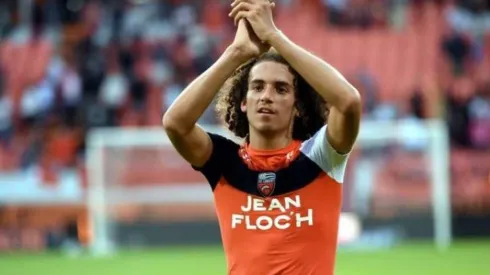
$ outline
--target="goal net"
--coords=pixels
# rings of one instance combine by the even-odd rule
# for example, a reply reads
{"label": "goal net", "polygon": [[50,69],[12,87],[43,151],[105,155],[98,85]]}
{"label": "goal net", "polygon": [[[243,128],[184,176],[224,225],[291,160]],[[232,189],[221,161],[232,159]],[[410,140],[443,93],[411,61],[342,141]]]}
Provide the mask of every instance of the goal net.
{"label": "goal net", "polygon": [[[203,176],[193,170],[178,154],[161,128],[100,128],[90,131],[87,143],[87,166],[88,178],[87,203],[90,220],[91,237],[90,246],[93,255],[104,255],[123,249],[183,245],[219,244],[220,238],[211,189]],[[419,239],[431,240],[440,248],[449,247],[451,240],[451,215],[449,181],[449,144],[444,123],[440,121],[423,121],[402,120],[394,122],[363,121],[358,141],[350,157],[344,185],[343,211],[339,231],[339,242],[341,247],[358,248],[371,248],[388,247],[401,242]],[[206,130],[232,138],[229,132],[220,127],[204,126]]]}

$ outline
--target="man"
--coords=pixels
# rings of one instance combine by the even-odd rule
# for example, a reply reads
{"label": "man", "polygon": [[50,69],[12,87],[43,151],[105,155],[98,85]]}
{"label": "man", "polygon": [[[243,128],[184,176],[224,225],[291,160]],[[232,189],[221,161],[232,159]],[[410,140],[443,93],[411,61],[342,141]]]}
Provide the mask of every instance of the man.
{"label": "man", "polygon": [[[264,0],[234,0],[231,15],[238,26],[235,39],[213,66],[191,83],[174,102],[163,118],[163,126],[176,149],[194,168],[204,174],[213,190],[229,274],[260,275],[285,274],[300,275],[333,275],[342,195],[341,187],[348,156],[357,137],[360,122],[361,106],[359,93],[332,67],[295,44],[275,27],[272,15],[274,4]],[[239,145],[223,137],[205,132],[196,123],[221,88],[217,108],[228,128],[245,141]],[[328,103],[328,128],[325,123],[327,114],[326,103]]]}

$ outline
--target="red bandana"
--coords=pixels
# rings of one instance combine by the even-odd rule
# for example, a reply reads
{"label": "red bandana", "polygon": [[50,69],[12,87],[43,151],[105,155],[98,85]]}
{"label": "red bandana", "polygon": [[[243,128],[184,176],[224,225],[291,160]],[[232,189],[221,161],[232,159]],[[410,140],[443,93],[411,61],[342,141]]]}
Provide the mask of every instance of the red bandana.
{"label": "red bandana", "polygon": [[293,141],[286,147],[281,149],[275,150],[259,150],[251,148],[248,143],[243,144],[240,148],[239,153],[240,156],[245,163],[251,170],[260,171],[276,171],[280,169],[288,166],[300,153],[301,141]]}

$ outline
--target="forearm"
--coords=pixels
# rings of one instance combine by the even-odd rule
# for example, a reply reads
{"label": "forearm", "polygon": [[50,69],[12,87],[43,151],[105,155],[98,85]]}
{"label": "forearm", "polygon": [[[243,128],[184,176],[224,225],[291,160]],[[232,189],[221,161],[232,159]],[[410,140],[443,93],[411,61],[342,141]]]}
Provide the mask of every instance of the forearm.
{"label": "forearm", "polygon": [[349,112],[355,104],[359,103],[359,95],[356,89],[333,67],[326,62],[307,51],[290,40],[282,32],[277,32],[270,36],[268,43],[279,52],[300,75],[331,105],[341,112]]}
{"label": "forearm", "polygon": [[191,131],[198,120],[212,102],[218,92],[225,82],[238,67],[243,63],[242,59],[238,58],[238,53],[229,47],[212,66],[187,86],[166,112],[163,119],[163,123],[166,128],[171,128],[182,132]]}

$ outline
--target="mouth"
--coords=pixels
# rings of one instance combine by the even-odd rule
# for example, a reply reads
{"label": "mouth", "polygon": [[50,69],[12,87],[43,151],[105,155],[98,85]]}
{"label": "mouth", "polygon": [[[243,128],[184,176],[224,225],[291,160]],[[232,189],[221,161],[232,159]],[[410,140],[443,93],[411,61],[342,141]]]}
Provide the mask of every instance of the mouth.
{"label": "mouth", "polygon": [[262,114],[271,115],[276,113],[271,109],[266,107],[262,107],[260,108],[256,111],[260,114]]}

